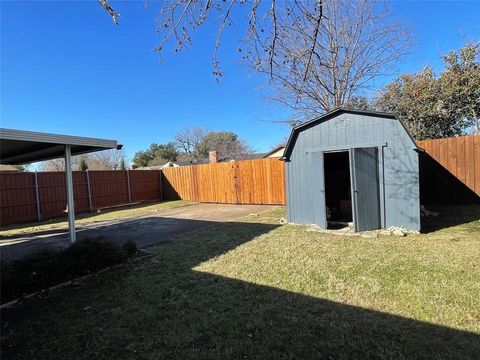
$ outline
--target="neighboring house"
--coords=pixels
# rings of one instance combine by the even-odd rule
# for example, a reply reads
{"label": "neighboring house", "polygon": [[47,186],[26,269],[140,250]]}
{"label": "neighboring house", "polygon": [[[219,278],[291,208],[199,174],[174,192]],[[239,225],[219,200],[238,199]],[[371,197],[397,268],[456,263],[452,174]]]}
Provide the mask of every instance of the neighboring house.
{"label": "neighboring house", "polygon": [[181,161],[169,162],[174,166],[169,165],[165,167],[177,167],[186,166],[197,165],[208,164],[210,160],[206,159],[202,159],[204,160],[199,160],[194,162],[190,161]]}
{"label": "neighboring house", "polygon": [[159,166],[160,168],[160,169],[172,167],[179,167],[182,166],[177,163],[178,162],[173,161],[169,161]]}
{"label": "neighboring house", "polygon": [[234,161],[249,160],[253,160],[260,159],[264,157],[265,153],[249,153],[251,154],[246,154],[237,156],[233,158],[224,159],[218,162]]}
{"label": "neighboring house", "polygon": [[19,171],[18,167],[11,165],[6,165],[0,164],[0,171],[14,171],[18,172]]}
{"label": "neighboring house", "polygon": [[196,162],[184,161],[167,161],[162,164],[158,165],[152,165],[144,167],[140,167],[134,169],[136,170],[160,170],[165,168],[178,167],[196,165],[204,164],[208,164],[209,162],[206,158],[205,160],[201,160]]}
{"label": "neighboring house", "polygon": [[209,159],[204,159],[193,162],[191,161],[167,161],[163,163],[156,165],[151,165],[144,167],[135,168],[135,170],[160,170],[165,168],[176,167],[188,166],[195,165],[200,165],[212,163],[217,163],[237,161],[246,160],[250,160],[261,159],[265,157],[265,153],[253,153],[236,156],[232,158],[233,157],[221,158],[220,160],[214,150],[209,155]]}
{"label": "neighboring house", "polygon": [[139,167],[131,168],[134,170],[161,170],[163,167],[160,165],[155,165],[153,166]]}
{"label": "neighboring house", "polygon": [[262,158],[279,158],[283,157],[285,146],[283,145],[281,145],[276,147],[262,156]]}

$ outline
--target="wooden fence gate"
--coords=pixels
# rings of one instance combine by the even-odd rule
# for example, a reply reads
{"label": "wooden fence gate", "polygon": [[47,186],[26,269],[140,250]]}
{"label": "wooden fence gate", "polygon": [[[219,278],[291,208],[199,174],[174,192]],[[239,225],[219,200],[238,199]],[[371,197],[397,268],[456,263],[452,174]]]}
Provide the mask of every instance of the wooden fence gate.
{"label": "wooden fence gate", "polygon": [[285,176],[284,163],[277,158],[262,159],[200,165],[162,169],[162,179],[163,199],[168,200],[182,199],[202,202],[239,204],[285,204]]}

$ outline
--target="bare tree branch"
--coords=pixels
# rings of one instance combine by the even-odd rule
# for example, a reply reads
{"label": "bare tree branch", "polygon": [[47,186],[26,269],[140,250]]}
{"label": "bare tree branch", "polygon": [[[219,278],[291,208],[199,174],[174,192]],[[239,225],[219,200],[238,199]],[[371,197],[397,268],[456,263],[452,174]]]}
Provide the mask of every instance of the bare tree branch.
{"label": "bare tree branch", "polygon": [[119,25],[119,20],[120,14],[113,9],[109,3],[108,0],[97,0],[100,5],[104,10],[108,12],[108,13],[112,18],[113,22],[117,25]]}
{"label": "bare tree branch", "polygon": [[229,20],[231,10],[236,2],[236,0],[231,0],[226,12],[224,15],[219,28],[215,45],[212,57],[213,73],[217,79],[218,80],[223,74],[220,67],[217,57],[217,52],[220,46],[221,41],[225,26]]}
{"label": "bare tree branch", "polygon": [[304,81],[306,80],[308,72],[309,67],[310,69],[311,61],[312,57],[315,52],[315,46],[316,48],[318,34],[320,29],[321,21],[323,13],[323,7],[322,0],[318,0],[319,13],[317,17],[317,21],[315,25],[314,32],[314,33],[312,37],[313,44],[312,42],[312,47],[309,53],[308,58],[307,66],[305,68]]}
{"label": "bare tree branch", "polygon": [[[156,22],[161,39],[155,51],[162,53],[168,44],[173,44],[174,51],[181,51],[191,43],[190,34],[209,21],[214,22],[218,29],[212,55],[213,74],[217,80],[223,75],[217,55],[226,30],[233,18],[245,21],[245,30],[241,49],[242,57],[253,70],[268,77],[269,87],[274,93],[273,98],[305,116],[309,116],[325,112],[349,102],[353,96],[361,96],[371,88],[373,78],[392,73],[392,66],[406,54],[410,44],[410,35],[408,30],[395,22],[387,7],[373,0],[285,0],[280,1],[242,0],[166,0],[161,2]],[[109,12],[108,0],[98,0]],[[244,15],[234,17],[234,13]]]}

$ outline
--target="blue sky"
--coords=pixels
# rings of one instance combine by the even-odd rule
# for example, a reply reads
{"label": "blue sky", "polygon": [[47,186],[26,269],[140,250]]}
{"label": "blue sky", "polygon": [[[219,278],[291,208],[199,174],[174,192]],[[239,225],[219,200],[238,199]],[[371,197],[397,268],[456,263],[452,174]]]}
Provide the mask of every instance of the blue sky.
{"label": "blue sky", "polygon": [[[237,28],[227,33],[219,56],[225,75],[218,84],[213,77],[210,59],[215,35],[215,27],[208,26],[194,34],[192,47],[180,53],[165,52],[161,64],[158,55],[152,51],[159,41],[154,25],[157,3],[149,1],[146,9],[143,1],[113,3],[121,15],[120,26],[114,26],[104,11],[93,1],[1,1],[1,104],[0,119],[2,127],[116,139],[123,143],[129,157],[153,142],[162,143],[170,141],[178,130],[190,125],[207,127],[213,130],[228,130],[236,132],[258,151],[265,151],[279,143],[289,131],[288,127],[261,121],[284,119],[288,113],[286,109],[265,99],[263,94],[268,84],[246,70],[236,50],[243,29]],[[461,2],[397,1],[391,4],[399,20],[412,28],[416,44],[411,56],[401,64],[399,70],[403,72],[414,72],[429,64],[438,70],[442,69],[439,55],[462,46],[465,37],[474,40],[480,39],[480,1]],[[389,79],[378,79],[376,85],[380,86]]]}

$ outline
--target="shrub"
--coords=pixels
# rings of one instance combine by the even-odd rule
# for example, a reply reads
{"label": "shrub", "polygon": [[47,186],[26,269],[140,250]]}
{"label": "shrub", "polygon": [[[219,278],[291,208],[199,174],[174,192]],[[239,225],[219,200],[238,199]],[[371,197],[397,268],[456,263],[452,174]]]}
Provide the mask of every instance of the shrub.
{"label": "shrub", "polygon": [[123,244],[123,250],[127,257],[129,258],[134,256],[137,255],[138,251],[138,249],[135,242],[130,240]]}
{"label": "shrub", "polygon": [[75,274],[79,271],[76,269],[82,269],[82,274],[86,274],[97,271],[103,268],[124,262],[127,260],[127,255],[121,247],[102,237],[97,237],[78,241],[66,249],[62,254],[66,265],[68,268],[67,273]]}
{"label": "shrub", "polygon": [[11,263],[3,265],[1,271],[1,299],[2,303],[32,292],[94,272],[126,261],[137,254],[138,250],[134,242],[130,241],[120,246],[102,237],[98,237],[78,241],[62,251],[43,250],[32,254]]}
{"label": "shrub", "polygon": [[64,271],[59,258],[59,253],[49,250],[44,250],[27,256],[22,259],[9,264],[3,265],[1,271],[1,299],[2,303],[22,295],[26,293],[38,290],[62,281],[64,275]]}

